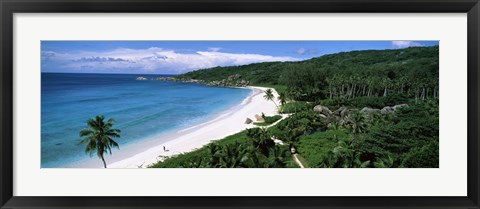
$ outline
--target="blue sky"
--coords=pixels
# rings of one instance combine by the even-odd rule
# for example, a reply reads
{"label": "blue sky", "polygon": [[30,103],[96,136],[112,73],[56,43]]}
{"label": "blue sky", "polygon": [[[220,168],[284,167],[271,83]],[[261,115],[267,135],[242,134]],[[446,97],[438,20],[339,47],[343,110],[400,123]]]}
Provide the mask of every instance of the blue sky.
{"label": "blue sky", "polygon": [[42,72],[94,73],[117,73],[140,74],[179,74],[194,70],[219,66],[241,65],[260,62],[279,61],[298,61],[329,54],[356,50],[379,49],[394,49],[418,46],[429,46],[438,45],[438,41],[42,41],[41,50]]}

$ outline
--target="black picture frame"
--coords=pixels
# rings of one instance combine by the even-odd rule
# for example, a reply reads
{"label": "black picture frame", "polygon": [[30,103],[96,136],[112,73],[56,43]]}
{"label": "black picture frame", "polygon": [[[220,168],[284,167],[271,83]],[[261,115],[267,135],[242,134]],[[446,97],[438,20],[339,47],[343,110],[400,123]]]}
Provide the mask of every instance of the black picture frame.
{"label": "black picture frame", "polygon": [[[129,208],[263,208],[466,208],[479,208],[479,153],[480,149],[478,141],[479,131],[478,123],[479,113],[479,49],[479,20],[480,6],[478,0],[327,0],[174,0],[71,0],[0,0],[1,18],[1,54],[0,58],[1,70],[0,78],[1,118],[2,124],[0,130],[1,139],[0,148],[0,208]],[[260,12],[271,13],[287,12],[304,13],[441,13],[468,13],[468,19],[468,195],[464,197],[310,197],[31,197],[13,196],[13,119],[13,47],[13,13],[156,13],[197,13],[201,12],[226,13],[256,13]]]}

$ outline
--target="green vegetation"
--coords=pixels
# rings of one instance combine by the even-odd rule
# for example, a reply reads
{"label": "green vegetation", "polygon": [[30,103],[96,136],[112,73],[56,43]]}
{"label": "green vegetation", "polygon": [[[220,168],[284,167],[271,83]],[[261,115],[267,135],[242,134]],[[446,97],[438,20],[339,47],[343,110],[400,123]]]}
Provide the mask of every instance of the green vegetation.
{"label": "green vegetation", "polygon": [[285,104],[281,106],[280,111],[283,113],[294,113],[304,111],[306,111],[314,107],[312,106],[314,105],[303,102],[299,102],[294,101],[286,103]]}
{"label": "green vegetation", "polygon": [[366,161],[375,162],[391,158],[393,161],[392,167],[438,167],[439,163],[439,152],[438,148],[439,140],[439,123],[438,100],[429,100],[407,107],[401,109],[397,112],[388,120],[383,120],[370,126],[369,131],[359,137],[358,148],[362,154],[360,158]]}
{"label": "green vegetation", "polygon": [[275,96],[273,94],[273,90],[271,89],[267,89],[266,91],[265,89],[264,95],[265,93],[264,97],[265,99],[273,102],[278,109],[278,106],[274,99],[275,99]]}
{"label": "green vegetation", "polygon": [[378,108],[382,108],[386,106],[393,106],[399,104],[409,103],[410,99],[404,94],[398,94],[394,93],[388,95],[384,97],[382,96],[380,97],[364,96],[348,99],[344,97],[335,97],[331,99],[325,99],[318,101],[318,105],[319,104],[330,107],[333,109],[337,109],[343,106],[347,107],[364,108],[362,107]]}
{"label": "green vegetation", "polygon": [[263,119],[264,117],[265,122],[254,122],[255,125],[260,126],[267,126],[272,124],[281,119],[283,117],[280,115],[270,116],[266,116],[262,114]]}
{"label": "green vegetation", "polygon": [[269,134],[263,129],[256,128],[246,130],[211,143],[197,150],[170,158],[150,166],[152,168],[253,168],[271,168],[294,167],[293,160],[288,151],[288,147],[277,145],[271,140]]}
{"label": "green vegetation", "polygon": [[252,85],[272,87],[279,86],[286,86],[285,91],[289,93],[291,98],[295,100],[311,101],[313,99],[331,99],[336,97],[341,98],[352,99],[363,96],[372,97],[387,96],[391,94],[401,94],[418,100],[427,98],[438,97],[438,60],[439,49],[437,45],[433,47],[414,47],[405,49],[389,50],[376,50],[356,51],[333,54],[298,62],[268,62],[240,66],[220,67],[194,71],[177,76],[182,79],[197,79],[208,81],[221,80],[235,74],[248,81]]}
{"label": "green vegetation", "polygon": [[310,135],[306,135],[299,138],[298,148],[298,152],[305,158],[306,163],[311,167],[324,167],[324,162],[328,160],[329,154],[332,150],[336,147],[339,140],[344,140],[348,138],[348,133],[344,130],[330,130],[323,132],[318,132],[314,134]]}
{"label": "green vegetation", "polygon": [[309,165],[308,164],[302,156],[297,154],[297,158],[300,162],[305,168],[309,168]]}
{"label": "green vegetation", "polygon": [[287,86],[281,85],[276,85],[262,84],[262,87],[265,87],[275,89],[275,91],[279,94],[286,93],[287,89]]}
{"label": "green vegetation", "polygon": [[311,167],[416,167],[438,167],[439,163],[438,142],[439,127],[438,108],[438,100],[429,100],[405,107],[389,115],[373,115],[363,114],[357,111],[351,114],[350,119],[344,121],[343,124],[335,127],[334,120],[328,126],[329,128],[325,131],[299,137],[297,144],[299,153],[303,156]]}
{"label": "green vegetation", "polygon": [[114,147],[119,148],[119,145],[112,139],[120,137],[119,133],[122,132],[118,129],[112,128],[115,122],[114,119],[110,119],[106,122],[103,120],[105,119],[103,115],[97,115],[94,119],[90,119],[86,122],[89,128],[84,129],[80,131],[80,137],[85,137],[79,142],[82,144],[86,144],[85,152],[90,154],[91,157],[95,152],[102,161],[105,169],[107,166],[104,158],[104,154],[108,153],[112,154],[111,148]]}
{"label": "green vegetation", "polygon": [[[271,62],[229,67],[219,67],[195,71],[178,76],[181,79],[197,79],[205,81],[223,80],[233,75],[244,80],[252,85],[274,88],[278,91],[279,112],[291,115],[268,129],[255,128],[244,131],[213,143],[193,152],[179,155],[157,163],[154,167],[296,167],[288,150],[296,150],[298,159],[306,166],[316,168],[366,168],[439,167],[439,71],[439,47],[416,47],[393,50],[378,50],[356,51],[327,55],[299,62]],[[266,90],[264,98],[275,102],[272,90]],[[281,140],[284,145],[275,144],[272,139]]]}

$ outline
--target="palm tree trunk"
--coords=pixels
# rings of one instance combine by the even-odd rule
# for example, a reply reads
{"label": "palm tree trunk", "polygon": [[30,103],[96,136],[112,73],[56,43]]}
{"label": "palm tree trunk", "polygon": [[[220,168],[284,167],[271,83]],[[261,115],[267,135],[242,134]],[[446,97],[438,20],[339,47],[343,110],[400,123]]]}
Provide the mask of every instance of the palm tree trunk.
{"label": "palm tree trunk", "polygon": [[355,91],[357,87],[357,85],[355,84],[353,84],[352,91],[352,98],[355,98]]}
{"label": "palm tree trunk", "polygon": [[416,89],[415,92],[415,103],[417,103],[418,99],[419,95],[418,97],[419,93],[418,95],[418,89]]}
{"label": "palm tree trunk", "polygon": [[104,158],[102,154],[101,159],[104,165],[104,168],[107,168],[107,166]]}
{"label": "palm tree trunk", "polygon": [[277,108],[278,110],[279,107],[275,101],[273,99],[272,101],[275,105]]}
{"label": "palm tree trunk", "polygon": [[330,83],[329,85],[330,99],[332,98],[332,88]]}

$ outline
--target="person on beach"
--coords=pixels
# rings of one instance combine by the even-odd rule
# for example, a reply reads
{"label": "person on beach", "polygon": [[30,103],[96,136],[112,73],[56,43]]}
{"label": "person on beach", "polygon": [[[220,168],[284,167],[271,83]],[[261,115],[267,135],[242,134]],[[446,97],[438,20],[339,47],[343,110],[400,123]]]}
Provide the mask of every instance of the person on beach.
{"label": "person on beach", "polygon": [[164,147],[163,145],[163,150],[166,151],[165,145]]}

